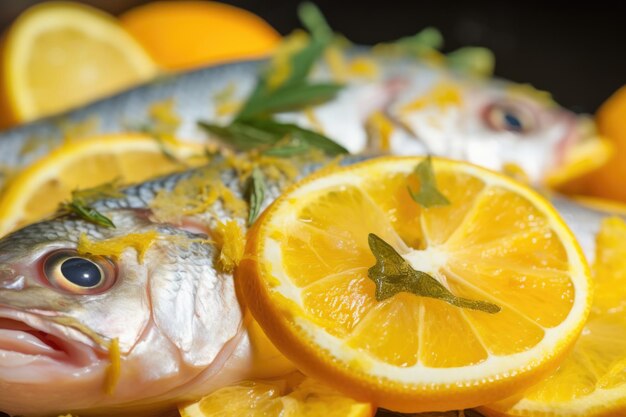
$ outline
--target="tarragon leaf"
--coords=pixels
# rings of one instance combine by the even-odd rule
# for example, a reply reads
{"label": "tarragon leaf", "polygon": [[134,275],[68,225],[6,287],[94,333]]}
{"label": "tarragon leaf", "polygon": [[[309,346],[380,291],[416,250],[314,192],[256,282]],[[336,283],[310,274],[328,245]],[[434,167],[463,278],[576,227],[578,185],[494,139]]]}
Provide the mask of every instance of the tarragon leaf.
{"label": "tarragon leaf", "polygon": [[495,64],[495,57],[493,52],[487,48],[481,47],[464,47],[446,54],[447,62],[450,67],[459,71],[472,75],[484,77],[489,77],[493,75]]}
{"label": "tarragon leaf", "polygon": [[400,292],[408,292],[419,296],[439,299],[457,307],[470,309],[492,314],[499,312],[501,308],[497,305],[486,301],[469,299],[456,296],[435,278],[424,272],[415,270],[393,247],[375,234],[369,233],[368,238],[369,247],[378,262],[368,270],[368,277],[373,280],[376,286],[375,296],[378,301],[382,301]]}
{"label": "tarragon leaf", "polygon": [[330,40],[334,34],[332,29],[317,6],[310,2],[303,2],[298,9],[298,15],[300,20],[307,30],[311,33],[314,38],[323,40],[326,39]]}
{"label": "tarragon leaf", "polygon": [[408,37],[401,38],[393,42],[393,46],[398,46],[407,51],[420,55],[435,50],[442,49],[444,41],[443,36],[439,30],[433,27],[427,27],[416,34]]}
{"label": "tarragon leaf", "polygon": [[[329,138],[319,133],[303,128],[291,123],[284,123],[268,119],[251,119],[247,120],[236,121],[226,126],[219,126],[200,121],[199,126],[226,141],[238,149],[247,150],[261,148],[265,154],[272,154],[271,149],[276,146],[284,147],[290,145],[289,138],[299,150],[304,151],[304,147],[320,149],[331,156],[348,153],[346,149]],[[286,144],[281,146],[286,140],[288,140]],[[295,150],[293,145],[291,151]]]}
{"label": "tarragon leaf", "polygon": [[277,157],[288,157],[305,154],[311,150],[311,147],[307,144],[303,142],[294,140],[289,140],[286,144],[282,145],[278,145],[270,148],[262,152],[263,155]]}
{"label": "tarragon leaf", "polygon": [[260,213],[265,196],[266,187],[262,172],[258,168],[254,168],[248,180],[245,193],[249,204],[249,215],[247,220],[248,226],[252,225]]}
{"label": "tarragon leaf", "polygon": [[[206,122],[198,123],[201,127],[241,150],[259,149],[266,154],[283,155],[292,155],[303,152],[306,147],[318,148],[331,155],[346,154],[347,150],[326,136],[293,124],[278,122],[270,118],[274,113],[300,109],[332,99],[343,86],[335,83],[311,83],[306,79],[313,67],[333,38],[333,33],[318,8],[310,3],[304,3],[299,11],[303,24],[311,33],[311,37],[305,46],[288,57],[289,69],[288,76],[277,85],[270,85],[267,72],[261,75],[254,89],[233,120],[229,125],[221,126]],[[295,142],[279,146],[288,138]],[[276,146],[281,148],[274,151],[268,150]]]}
{"label": "tarragon leaf", "polygon": [[117,178],[113,180],[94,187],[76,190],[72,191],[72,200],[78,200],[83,202],[86,204],[90,204],[97,200],[108,198],[120,198],[125,195],[120,191],[121,183],[121,179]]}
{"label": "tarragon leaf", "polygon": [[79,199],[73,199],[72,201],[61,204],[60,211],[75,215],[78,217],[90,222],[104,227],[115,228],[115,226],[111,219],[110,219],[88,205],[83,201]]}
{"label": "tarragon leaf", "polygon": [[409,186],[408,191],[414,201],[426,208],[449,205],[450,203],[448,199],[438,190],[434,172],[432,165],[432,161],[430,155],[427,158],[420,162],[414,170],[414,174],[418,177],[420,184],[420,188],[418,192],[413,191]]}
{"label": "tarragon leaf", "polygon": [[304,143],[313,148],[319,149],[330,155],[338,155],[348,153],[348,150],[343,147],[324,135],[308,129],[303,128],[295,124],[280,122],[268,119],[260,119],[246,122],[248,125],[255,128],[274,135],[275,138],[283,139],[288,136],[297,141]]}
{"label": "tarragon leaf", "polygon": [[260,103],[254,103],[253,107],[244,108],[240,114],[236,117],[236,120],[246,120],[258,116],[262,116],[274,113],[300,109],[304,107],[319,104],[333,98],[344,85],[333,83],[322,83],[312,84],[301,82],[287,87],[282,87],[269,93],[259,97]]}
{"label": "tarragon leaf", "polygon": [[249,150],[261,147],[271,146],[281,140],[282,136],[273,132],[269,132],[251,125],[243,121],[235,121],[227,126],[221,126],[206,122],[198,122],[199,126],[210,133],[215,135],[238,149],[245,150]]}

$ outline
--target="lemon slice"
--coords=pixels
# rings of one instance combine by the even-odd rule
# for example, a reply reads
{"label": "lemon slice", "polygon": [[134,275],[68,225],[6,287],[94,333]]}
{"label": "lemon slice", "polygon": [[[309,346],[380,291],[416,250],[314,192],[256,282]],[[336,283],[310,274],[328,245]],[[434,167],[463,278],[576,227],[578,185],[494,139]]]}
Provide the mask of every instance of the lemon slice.
{"label": "lemon slice", "polygon": [[152,78],[158,70],[149,56],[142,48],[117,22],[114,18],[96,9],[75,3],[57,2],[47,2],[29,9],[20,16],[9,29],[1,54],[0,102],[3,106],[0,116],[0,126],[7,126],[13,123],[26,121],[65,110],[118,91],[142,81]]}
{"label": "lemon slice", "polygon": [[[249,232],[245,255],[236,275],[247,305],[272,342],[302,371],[358,399],[366,399],[381,407],[402,412],[438,411],[473,407],[508,397],[529,387],[557,366],[580,333],[589,311],[591,298],[589,272],[577,242],[552,206],[534,191],[506,177],[466,163],[438,159],[433,161],[435,181],[449,204],[425,209],[413,200],[407,188],[425,190],[433,184],[420,184],[413,170],[425,160],[421,158],[382,158],[311,176],[287,191],[269,207]],[[499,308],[500,312],[458,307],[441,299],[421,296],[400,287],[406,274],[374,280],[370,270],[377,262],[368,236],[372,233],[391,246],[413,270],[428,274],[453,295]],[[396,286],[396,293],[379,300],[377,286]]]}
{"label": "lemon slice", "polygon": [[529,390],[520,401],[512,405],[509,401],[487,407],[482,411],[488,415],[499,416],[538,416],[565,417],[582,416],[589,417],[626,415],[626,223],[620,218],[607,218],[603,223],[597,239],[596,262],[593,269],[596,285],[591,315],[581,335],[572,352],[560,367],[557,372]]}
{"label": "lemon slice", "polygon": [[[190,165],[196,165],[206,160],[202,157],[196,158],[204,151],[200,145],[172,141],[162,144],[150,136],[139,134],[114,134],[93,137],[74,142],[69,142],[56,149],[12,178],[6,187],[0,199],[0,235],[43,218],[54,213],[60,202],[69,199],[73,190],[93,187],[115,180],[125,184],[138,182],[160,175],[185,169]],[[172,158],[172,156],[186,160],[186,164]],[[164,153],[163,146],[167,148],[168,154]]]}
{"label": "lemon slice", "polygon": [[250,417],[371,417],[375,410],[370,404],[357,402],[340,394],[324,385],[295,373],[291,378],[271,381],[248,381],[232,386],[219,389],[196,403],[180,408],[181,417],[218,417],[227,416]]}

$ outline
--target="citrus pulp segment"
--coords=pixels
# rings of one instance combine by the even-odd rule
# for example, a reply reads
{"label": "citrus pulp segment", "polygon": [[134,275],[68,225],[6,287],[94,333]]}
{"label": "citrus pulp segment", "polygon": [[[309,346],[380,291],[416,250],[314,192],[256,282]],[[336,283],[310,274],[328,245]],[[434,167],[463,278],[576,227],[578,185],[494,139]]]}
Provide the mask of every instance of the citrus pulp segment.
{"label": "citrus pulp segment", "polygon": [[[274,344],[301,369],[357,398],[369,400],[382,407],[405,412],[435,411],[472,407],[519,392],[554,369],[577,337],[588,314],[591,294],[588,268],[575,239],[553,208],[539,194],[501,175],[464,163],[439,159],[433,160],[438,190],[450,201],[449,205],[426,208],[413,201],[408,189],[415,191],[422,187],[413,171],[424,158],[381,158],[309,177],[287,191],[266,210],[249,232],[245,256],[237,272],[237,281],[252,312]],[[371,244],[371,233],[391,246],[413,270],[433,277],[440,296],[424,295],[409,288],[381,297],[380,287],[398,285],[399,276],[373,277],[373,267],[379,260]],[[492,314],[476,306],[488,304],[500,310]],[[462,296],[468,309],[455,306]]]}
{"label": "citrus pulp segment", "polygon": [[246,381],[233,386],[222,388],[212,393],[195,403],[180,408],[181,417],[215,417],[228,416],[251,417],[371,417],[375,411],[371,404],[357,402],[340,394],[324,385],[295,373],[279,380],[253,381]]}
{"label": "citrus pulp segment", "polygon": [[519,401],[507,401],[484,407],[484,413],[490,416],[543,417],[573,417],[578,416],[593,417],[626,416],[626,314],[626,223],[622,219],[615,217],[605,219],[597,237],[596,258],[593,270],[596,286],[591,314],[579,339],[570,354],[555,373],[529,390]]}

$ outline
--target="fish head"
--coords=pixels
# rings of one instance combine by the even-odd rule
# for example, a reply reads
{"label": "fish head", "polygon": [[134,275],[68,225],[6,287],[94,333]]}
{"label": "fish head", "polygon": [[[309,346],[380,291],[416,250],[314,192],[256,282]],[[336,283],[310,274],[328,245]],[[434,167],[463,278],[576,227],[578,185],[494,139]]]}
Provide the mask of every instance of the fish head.
{"label": "fish head", "polygon": [[547,93],[539,91],[530,86],[500,80],[463,78],[440,71],[435,75],[415,77],[421,81],[409,83],[388,111],[402,128],[392,153],[400,153],[414,149],[416,140],[423,147],[425,152],[446,157],[465,160],[492,169],[507,172],[513,170],[523,172],[525,178],[534,185],[557,186],[561,183],[590,171],[607,161],[611,153],[610,144],[597,135],[589,118],[580,116],[557,105]]}
{"label": "fish head", "polygon": [[[213,264],[215,251],[204,235],[151,221],[145,210],[122,209],[105,212],[118,227],[108,228],[65,217],[28,226],[0,240],[0,411],[15,415],[44,415],[62,412],[81,412],[109,407],[124,407],[125,412],[138,410],[145,404],[157,406],[173,399],[179,391],[201,380],[203,375],[215,374],[235,348],[242,319],[232,279],[220,276]],[[81,240],[109,244],[133,235],[139,244],[127,242],[117,256],[92,255],[81,250]],[[46,401],[32,401],[43,397]]]}

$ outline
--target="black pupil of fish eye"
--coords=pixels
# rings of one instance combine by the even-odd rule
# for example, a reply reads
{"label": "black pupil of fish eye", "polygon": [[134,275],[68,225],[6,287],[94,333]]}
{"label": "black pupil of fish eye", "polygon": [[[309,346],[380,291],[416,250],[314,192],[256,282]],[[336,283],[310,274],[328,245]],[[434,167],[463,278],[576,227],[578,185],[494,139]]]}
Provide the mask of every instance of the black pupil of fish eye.
{"label": "black pupil of fish eye", "polygon": [[521,121],[516,115],[509,111],[505,111],[504,118],[504,120],[506,124],[506,128],[510,130],[517,131],[519,131],[518,132],[523,130],[523,125]]}
{"label": "black pupil of fish eye", "polygon": [[78,286],[86,288],[94,287],[101,283],[103,276],[101,269],[93,262],[87,259],[76,257],[67,259],[63,262],[60,268],[63,275],[67,280]]}

